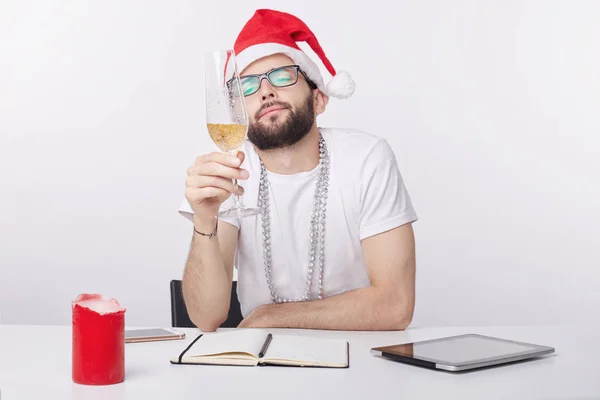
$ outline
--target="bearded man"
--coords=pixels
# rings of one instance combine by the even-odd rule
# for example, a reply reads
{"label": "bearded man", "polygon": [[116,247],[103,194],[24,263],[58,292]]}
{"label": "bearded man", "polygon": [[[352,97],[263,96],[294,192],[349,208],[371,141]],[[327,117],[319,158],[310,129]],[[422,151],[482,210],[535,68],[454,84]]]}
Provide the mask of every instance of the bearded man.
{"label": "bearded man", "polygon": [[[260,9],[244,26],[234,45],[249,122],[247,140],[237,156],[218,152],[201,155],[188,170],[185,197],[179,212],[193,222],[193,236],[183,276],[183,294],[190,318],[202,331],[215,331],[226,319],[229,311],[234,263],[238,272],[237,292],[243,317],[240,327],[269,327],[348,330],[403,330],[412,322],[415,300],[415,243],[412,224],[417,218],[393,152],[384,138],[357,130],[319,127],[315,119],[325,111],[330,97],[349,98],[356,87],[348,73],[335,71],[310,29],[295,16],[278,11]],[[218,217],[219,211],[233,206],[233,195],[244,195],[244,202],[261,210],[259,215],[244,218]],[[326,86],[316,63],[296,44],[302,40],[311,47],[333,77]]]}

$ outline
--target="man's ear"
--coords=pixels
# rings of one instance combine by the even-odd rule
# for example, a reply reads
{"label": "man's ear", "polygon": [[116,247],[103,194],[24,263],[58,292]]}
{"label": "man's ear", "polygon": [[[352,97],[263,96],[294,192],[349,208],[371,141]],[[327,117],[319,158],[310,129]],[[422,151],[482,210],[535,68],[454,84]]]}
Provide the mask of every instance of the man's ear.
{"label": "man's ear", "polygon": [[329,100],[329,97],[322,92],[321,90],[317,89],[315,90],[314,91],[314,110],[317,115],[322,114],[325,110]]}

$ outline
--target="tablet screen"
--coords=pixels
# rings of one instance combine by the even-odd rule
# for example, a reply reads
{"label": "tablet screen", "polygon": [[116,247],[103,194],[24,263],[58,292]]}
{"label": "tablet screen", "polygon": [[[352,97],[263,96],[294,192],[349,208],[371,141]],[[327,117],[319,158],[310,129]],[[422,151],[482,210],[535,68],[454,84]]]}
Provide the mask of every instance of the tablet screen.
{"label": "tablet screen", "polygon": [[454,365],[468,363],[485,359],[491,359],[501,357],[508,357],[525,354],[532,351],[538,350],[539,346],[520,343],[482,336],[476,335],[461,335],[461,336],[414,343],[381,347],[377,349],[385,352],[440,363]]}

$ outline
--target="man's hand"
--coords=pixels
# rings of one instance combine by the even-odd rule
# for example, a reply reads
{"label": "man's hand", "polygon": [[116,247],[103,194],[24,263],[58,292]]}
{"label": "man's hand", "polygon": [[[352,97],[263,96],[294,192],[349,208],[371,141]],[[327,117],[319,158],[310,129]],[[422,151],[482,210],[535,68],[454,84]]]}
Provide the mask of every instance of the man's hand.
{"label": "man's hand", "polygon": [[231,194],[242,195],[244,189],[240,186],[234,186],[232,179],[247,180],[249,175],[247,171],[240,168],[245,156],[243,152],[238,152],[237,157],[229,154],[215,152],[198,157],[193,166],[188,168],[185,195],[194,213],[194,222],[195,226],[204,225],[208,220],[211,229],[220,206]]}
{"label": "man's hand", "polygon": [[267,305],[262,305],[253,310],[238,326],[238,328],[264,328],[269,326],[268,321],[268,316],[274,305],[266,304]]}

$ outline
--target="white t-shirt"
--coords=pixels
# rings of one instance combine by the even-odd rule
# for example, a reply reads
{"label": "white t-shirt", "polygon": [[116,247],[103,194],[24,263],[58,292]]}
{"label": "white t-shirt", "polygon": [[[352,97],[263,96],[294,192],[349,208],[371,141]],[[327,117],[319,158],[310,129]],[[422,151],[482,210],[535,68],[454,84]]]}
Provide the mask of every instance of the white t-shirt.
{"label": "white t-shirt", "polygon": [[[392,150],[385,139],[356,130],[329,128],[320,128],[330,154],[330,174],[326,213],[323,294],[326,297],[370,285],[360,240],[418,220]],[[281,297],[296,299],[301,297],[305,291],[308,265],[310,221],[318,167],[311,171],[290,175],[281,175],[268,172],[271,228],[272,280],[276,290]],[[221,220],[239,227],[239,238],[234,261],[238,274],[238,296],[244,318],[259,305],[272,302],[264,270],[261,215],[239,219],[229,218]],[[249,171],[249,180],[239,182],[246,189],[241,201],[248,207],[257,207],[260,167],[260,160],[252,144],[246,141],[243,150],[246,157],[241,167]],[[178,211],[191,221],[193,216],[189,203],[184,199]],[[318,271],[314,270],[311,299],[316,298],[318,290]],[[232,196],[222,205],[222,209],[230,208],[234,202]]]}

